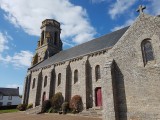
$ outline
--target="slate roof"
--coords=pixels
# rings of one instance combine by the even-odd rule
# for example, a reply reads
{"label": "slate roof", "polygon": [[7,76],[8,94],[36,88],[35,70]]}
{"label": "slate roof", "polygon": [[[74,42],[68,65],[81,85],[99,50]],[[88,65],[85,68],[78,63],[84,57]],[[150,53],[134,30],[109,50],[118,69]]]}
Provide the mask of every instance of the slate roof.
{"label": "slate roof", "polygon": [[19,96],[19,89],[17,88],[0,88],[0,94],[2,94],[4,96]]}
{"label": "slate roof", "polygon": [[86,55],[86,54],[95,52],[101,50],[109,48],[114,46],[117,42],[127,30],[129,27],[130,26],[123,28],[119,30],[113,32],[105,35],[101,37],[97,38],[82,44],[76,46],[66,50],[61,51],[53,56],[32,67],[30,68],[29,67],[29,71],[31,69],[33,69],[31,70],[39,68],[56,63],[56,62],[60,62],[74,58],[79,56]]}

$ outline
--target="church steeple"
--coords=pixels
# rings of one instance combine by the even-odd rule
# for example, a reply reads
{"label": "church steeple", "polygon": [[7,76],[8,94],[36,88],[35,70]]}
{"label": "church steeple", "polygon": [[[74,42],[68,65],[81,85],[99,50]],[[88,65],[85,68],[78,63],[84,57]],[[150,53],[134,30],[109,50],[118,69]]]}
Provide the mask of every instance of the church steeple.
{"label": "church steeple", "polygon": [[34,58],[33,56],[32,65],[33,65],[50,57],[62,50],[62,42],[60,38],[61,29],[60,28],[60,23],[52,19],[47,19],[42,22],[41,31],[41,36],[39,41],[38,42],[37,48],[36,51]]}

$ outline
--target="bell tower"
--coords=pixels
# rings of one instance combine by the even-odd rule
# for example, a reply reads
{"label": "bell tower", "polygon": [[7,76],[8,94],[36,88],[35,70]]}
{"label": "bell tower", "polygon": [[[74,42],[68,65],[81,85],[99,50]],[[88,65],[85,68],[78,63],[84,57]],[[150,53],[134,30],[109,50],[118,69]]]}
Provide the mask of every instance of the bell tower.
{"label": "bell tower", "polygon": [[42,22],[41,31],[41,36],[38,42],[37,48],[34,56],[32,60],[32,65],[36,64],[52,56],[62,50],[62,42],[60,38],[61,29],[60,27],[60,23],[55,20],[51,19],[47,19]]}

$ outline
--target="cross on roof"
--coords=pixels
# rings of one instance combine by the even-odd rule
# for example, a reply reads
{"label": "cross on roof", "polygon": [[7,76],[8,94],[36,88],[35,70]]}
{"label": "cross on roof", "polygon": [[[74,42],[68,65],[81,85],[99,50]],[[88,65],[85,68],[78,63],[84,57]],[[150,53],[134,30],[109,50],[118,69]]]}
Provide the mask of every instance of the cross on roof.
{"label": "cross on roof", "polygon": [[146,7],[141,5],[140,4],[137,10],[137,13],[138,11],[141,15],[142,14],[144,9],[146,9]]}

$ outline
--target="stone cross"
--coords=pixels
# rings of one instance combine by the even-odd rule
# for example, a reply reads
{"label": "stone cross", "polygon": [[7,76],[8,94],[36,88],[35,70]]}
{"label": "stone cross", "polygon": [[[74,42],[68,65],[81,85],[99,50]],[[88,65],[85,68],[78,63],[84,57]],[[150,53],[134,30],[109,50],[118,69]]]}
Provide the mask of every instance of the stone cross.
{"label": "stone cross", "polygon": [[138,11],[141,15],[142,14],[144,9],[146,9],[146,7],[141,5],[140,4],[137,10],[137,13]]}

